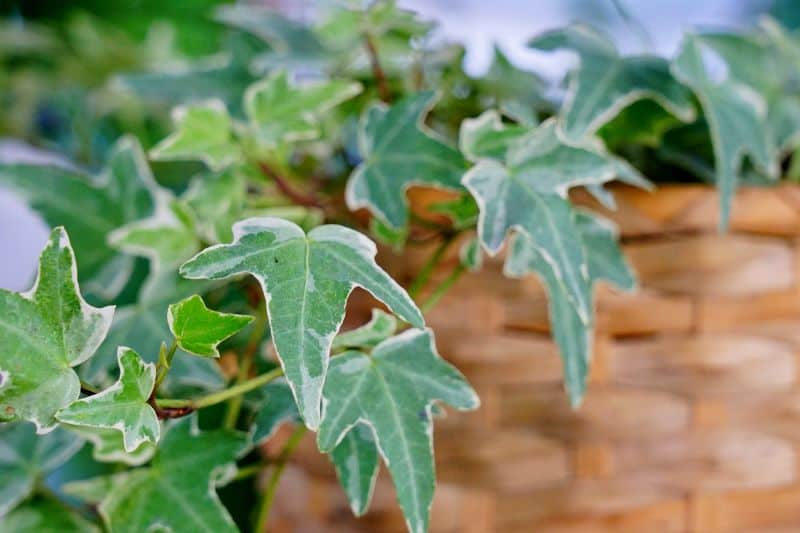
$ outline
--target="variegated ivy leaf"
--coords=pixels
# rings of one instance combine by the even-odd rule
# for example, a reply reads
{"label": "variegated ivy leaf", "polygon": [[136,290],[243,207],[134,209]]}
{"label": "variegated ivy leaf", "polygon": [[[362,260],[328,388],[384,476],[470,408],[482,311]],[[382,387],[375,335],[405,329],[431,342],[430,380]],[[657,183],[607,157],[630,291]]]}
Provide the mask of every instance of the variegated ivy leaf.
{"label": "variegated ivy leaf", "polygon": [[155,365],[145,363],[137,353],[130,348],[119,347],[117,357],[120,374],[116,383],[98,394],[77,400],[55,414],[58,421],[69,425],[92,428],[114,430],[122,434],[125,453],[135,452],[143,443],[157,444],[160,433],[160,425],[155,411],[148,403],[155,381]]}
{"label": "variegated ivy leaf", "polygon": [[45,435],[37,435],[35,427],[31,424],[19,422],[0,426],[0,487],[0,516],[3,516],[33,492],[36,484],[48,473],[56,469],[72,457],[83,445],[82,440],[62,428],[58,428]]}
{"label": "variegated ivy leaf", "polygon": [[397,321],[394,316],[377,308],[374,308],[369,322],[355,329],[341,333],[334,338],[332,348],[361,347],[368,348],[373,346],[393,335],[397,328]]}
{"label": "variegated ivy leaf", "polygon": [[424,322],[422,315],[405,291],[375,263],[376,247],[371,241],[356,231],[338,225],[326,225],[315,228],[306,235],[300,227],[288,221],[276,218],[252,218],[233,225],[234,239],[231,244],[213,246],[200,253],[181,267],[181,274],[190,279],[219,279],[250,272],[258,280],[265,294],[271,332],[277,353],[306,424],[314,430],[319,424],[321,393],[328,365],[328,356],[333,339],[343,320],[345,303],[354,286],[362,286],[413,326],[421,327]]}
{"label": "variegated ivy leaf", "polygon": [[347,496],[351,509],[356,516],[362,516],[368,509],[372,496],[379,469],[379,455],[371,427],[365,424],[357,424],[347,432],[340,442],[330,453],[330,458],[334,465],[339,481]]}
{"label": "variegated ivy leaf", "polygon": [[361,119],[358,135],[359,147],[363,160],[350,176],[346,190],[347,206],[352,209],[366,208],[392,228],[403,228],[408,221],[406,190],[413,185],[426,185],[456,190],[461,189],[460,178],[467,166],[459,151],[446,144],[424,125],[424,118],[437,99],[434,92],[424,92],[407,97],[389,108],[383,105],[374,105],[365,111]]}
{"label": "variegated ivy leaf", "polygon": [[475,118],[462,121],[459,134],[459,148],[468,160],[474,162],[485,158],[503,160],[510,145],[531,130],[527,127],[504,125],[498,111],[489,110]]}
{"label": "variegated ivy leaf", "polygon": [[107,238],[113,230],[125,224],[150,216],[154,211],[163,191],[156,185],[138,141],[132,137],[124,137],[117,142],[111,151],[106,168],[102,174],[94,178],[81,172],[49,166],[25,165],[0,165],[0,186],[7,186],[17,193],[52,226],[63,225],[71,235],[80,267],[80,281],[86,291],[106,299],[112,299],[123,289],[133,269],[133,259],[108,246]]}
{"label": "variegated ivy leaf", "polygon": [[[116,366],[115,354],[117,346],[129,346],[149,362],[157,362],[160,344],[172,337],[168,326],[167,313],[170,304],[196,293],[209,289],[211,285],[188,281],[171,272],[151,274],[140,293],[138,301],[134,304],[118,308],[107,338],[96,355],[80,368],[81,377],[95,386],[107,386],[113,382]],[[219,368],[214,360],[191,356],[179,349],[175,355],[169,372],[161,387],[166,393],[178,396],[217,389],[225,385]]]}
{"label": "variegated ivy leaf", "polygon": [[123,434],[116,429],[107,429],[94,427],[72,426],[67,426],[70,431],[93,444],[92,457],[99,462],[123,463],[132,466],[137,466],[147,462],[152,458],[157,446],[148,441],[143,441],[134,451],[126,452]]}
{"label": "variegated ivy leaf", "polygon": [[77,268],[67,232],[59,226],[53,230],[39,260],[39,268],[33,288],[28,292],[22,294],[0,289],[0,401],[0,421],[25,420],[33,422],[41,434],[50,430],[55,426],[54,414],[61,408],[78,399],[80,391],[80,381],[73,368],[91,357],[106,336],[112,321],[114,307],[94,308],[82,299],[77,279]]}
{"label": "variegated ivy leaf", "polygon": [[194,226],[194,222],[187,207],[180,201],[172,199],[168,202],[163,202],[158,205],[153,216],[121,227],[110,233],[108,237],[109,244],[129,254],[147,257],[151,262],[151,270],[158,272],[175,268],[199,250],[200,246]]}
{"label": "variegated ivy leaf", "polygon": [[492,63],[484,76],[473,81],[485,93],[485,97],[493,97],[492,105],[496,107],[506,116],[525,126],[534,126],[538,123],[537,110],[550,110],[551,106],[545,98],[546,88],[544,81],[534,73],[517,68],[508,58],[499,47],[495,45]]}
{"label": "variegated ivy leaf", "polygon": [[300,416],[291,389],[284,379],[271,382],[258,390],[258,398],[252,425],[253,443],[257,445],[269,439],[283,423],[300,421]]}
{"label": "variegated ivy leaf", "polygon": [[670,73],[669,65],[664,59],[652,56],[621,57],[610,39],[589,26],[576,24],[568,27],[547,32],[532,39],[527,46],[541,50],[550,51],[564,48],[572,50],[579,55],[580,65],[570,76],[569,88],[560,115],[560,127],[569,140],[578,141],[593,134],[599,128],[614,117],[624,108],[636,101],[643,99],[652,99],[684,122],[693,120],[695,113],[688,90],[674,79]]}
{"label": "variegated ivy leaf", "polygon": [[473,237],[463,243],[459,251],[459,259],[461,264],[470,271],[475,272],[481,269],[483,262],[482,250],[480,241],[477,237]]}
{"label": "variegated ivy leaf", "polygon": [[54,499],[41,497],[26,503],[4,516],[0,515],[0,530],[17,533],[99,533],[100,529],[80,515],[70,509],[62,503]]}
{"label": "variegated ivy leaf", "polygon": [[409,530],[413,532],[427,531],[435,480],[433,456],[431,405],[439,400],[459,409],[475,409],[479,404],[478,397],[460,373],[436,353],[433,335],[430,330],[408,330],[377,345],[370,355],[359,351],[350,351],[333,359],[324,390],[324,416],[318,432],[319,449],[330,453],[358,423],[365,423],[371,428],[378,448],[393,478],[398,500],[404,513]]}
{"label": "variegated ivy leaf", "polygon": [[[592,338],[594,317],[590,314],[588,322],[580,317],[563,284],[558,278],[552,265],[548,262],[535,243],[525,233],[520,233],[513,239],[504,269],[505,276],[514,277],[523,277],[532,273],[538,274],[547,289],[551,328],[563,362],[565,384],[573,406],[579,406],[586,389],[586,381],[592,356]],[[624,290],[632,290],[635,285],[635,279],[618,246],[615,231],[608,223],[585,213],[579,212],[576,216],[576,224],[579,230],[581,242],[585,249],[588,263],[589,288],[598,280],[605,279]],[[588,295],[592,306],[591,291]]]}
{"label": "variegated ivy leaf", "polygon": [[766,120],[766,106],[762,97],[749,86],[730,75],[718,81],[704,61],[703,50],[708,49],[700,35],[688,34],[684,37],[680,50],[671,67],[675,77],[693,89],[701,103],[709,128],[714,147],[715,171],[721,206],[720,227],[724,229],[728,225],[731,200],[736,187],[744,157],[749,156],[753,163],[773,179],[777,179],[779,170],[776,157],[777,153]]}
{"label": "variegated ivy leaf", "polygon": [[210,100],[176,108],[172,114],[176,131],[162,141],[150,151],[150,156],[156,160],[201,160],[213,170],[220,170],[239,160],[242,155],[241,149],[233,136],[233,123],[223,102],[219,100]]}
{"label": "variegated ivy leaf", "polygon": [[496,254],[511,229],[527,233],[557,276],[582,320],[587,323],[591,312],[586,254],[582,246],[573,208],[565,196],[570,187],[578,185],[598,185],[616,178],[645,187],[647,183],[630,165],[588,145],[571,145],[560,139],[553,121],[549,120],[509,147],[505,166],[497,161],[483,159],[464,176],[463,182],[475,198],[480,208],[478,235],[489,254]]}
{"label": "variegated ivy leaf", "polygon": [[170,305],[168,311],[168,322],[171,331],[179,348],[187,352],[206,357],[220,357],[217,347],[221,342],[234,335],[247,325],[254,320],[251,316],[223,313],[208,309],[199,295],[193,295],[177,303]]}
{"label": "variegated ivy leaf", "polygon": [[98,510],[109,530],[118,533],[136,533],[156,530],[205,532],[214,533],[238,531],[231,517],[217,496],[215,488],[229,479],[235,472],[235,459],[247,449],[248,443],[244,435],[223,430],[198,431],[195,415],[180,420],[166,427],[161,443],[150,465],[107,477],[72,483],[64,489],[71,493],[97,495],[98,490],[92,490],[93,486],[108,487],[109,479],[114,490],[105,490]]}
{"label": "variegated ivy leaf", "polygon": [[319,81],[301,84],[291,83],[288,75],[284,70],[279,70],[263,80],[252,85],[246,90],[244,104],[246,113],[259,141],[268,145],[316,138],[319,133],[319,122],[326,112],[334,107],[360,93],[362,89],[360,83],[342,80],[333,80]]}

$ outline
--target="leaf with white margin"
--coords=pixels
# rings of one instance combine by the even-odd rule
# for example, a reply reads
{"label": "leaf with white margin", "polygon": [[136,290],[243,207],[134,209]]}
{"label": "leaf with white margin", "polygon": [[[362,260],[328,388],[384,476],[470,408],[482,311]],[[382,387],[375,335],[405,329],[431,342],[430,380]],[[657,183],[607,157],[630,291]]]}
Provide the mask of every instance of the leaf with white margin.
{"label": "leaf with white margin", "polygon": [[766,105],[762,97],[749,86],[729,76],[721,81],[716,81],[704,62],[702,36],[685,34],[679,52],[671,66],[674,76],[692,89],[699,99],[709,127],[714,149],[716,182],[720,192],[720,229],[726,229],[729,221],[732,197],[737,185],[744,157],[749,156],[754,164],[773,180],[778,178],[779,168],[777,160],[777,150],[773,143],[766,119]]}
{"label": "leaf with white margin", "polygon": [[65,425],[67,429],[93,444],[92,455],[93,459],[99,462],[112,463],[122,463],[132,466],[137,466],[148,462],[152,457],[156,449],[155,445],[147,441],[142,442],[135,450],[128,453],[125,449],[123,434],[115,429],[107,429],[92,427],[71,426]]}
{"label": "leaf with white margin", "polygon": [[494,110],[487,110],[478,117],[465,119],[461,123],[459,134],[459,148],[468,160],[475,162],[485,158],[503,160],[510,145],[528,132],[530,128],[503,124],[500,114]]}
{"label": "leaf with white margin", "polygon": [[477,272],[482,268],[483,260],[482,250],[480,240],[476,237],[472,237],[463,243],[459,250],[459,259],[461,264],[468,270],[472,272]]}
{"label": "leaf with white margin", "polygon": [[27,165],[0,165],[0,186],[6,186],[21,197],[52,226],[64,226],[71,235],[80,269],[80,281],[85,291],[109,300],[117,296],[132,274],[134,259],[107,245],[108,235],[117,228],[126,224],[152,215],[164,192],[155,182],[138,141],[133,136],[126,136],[117,141],[111,150],[105,169],[99,176],[93,177],[78,171],[49,166]]}
{"label": "leaf with white margin", "polygon": [[58,428],[45,435],[38,435],[33,424],[19,422],[0,426],[0,497],[0,516],[4,515],[32,493],[38,480],[63,464],[83,447],[83,441],[62,428]]}
{"label": "leaf with white margin", "polygon": [[202,160],[211,170],[220,170],[238,161],[242,156],[241,148],[233,136],[233,123],[222,100],[209,100],[178,107],[173,110],[172,116],[176,131],[160,142],[148,153],[153,160]]}
{"label": "leaf with white margin", "polygon": [[[96,386],[110,386],[115,379],[114,374],[117,367],[115,354],[118,346],[129,346],[149,362],[156,363],[161,343],[171,337],[167,319],[168,305],[196,293],[211,289],[211,284],[200,284],[180,278],[176,273],[164,272],[150,275],[142,289],[136,303],[118,308],[107,337],[95,356],[80,367],[79,372],[84,380]],[[218,365],[210,359],[191,356],[179,349],[176,353],[167,377],[160,387],[164,392],[172,396],[190,395],[200,391],[206,392],[220,388],[225,384]]]}
{"label": "leaf with white margin", "polygon": [[82,299],[77,279],[77,268],[68,235],[62,227],[57,227],[51,233],[48,241],[40,256],[37,277],[31,290],[22,294],[0,289],[0,409],[0,421],[27,420],[33,422],[41,434],[54,428],[56,423],[54,416],[59,409],[78,399],[80,392],[80,381],[73,368],[91,357],[107,335],[114,312],[113,306],[97,308],[91,306]]}
{"label": "leaf with white margin", "polygon": [[178,346],[186,352],[205,357],[219,357],[217,346],[223,341],[234,335],[254,320],[252,316],[224,313],[219,312],[208,309],[200,296],[195,294],[177,303],[170,305],[168,309],[168,324]]}
{"label": "leaf with white margin", "polygon": [[646,188],[649,184],[633,167],[591,145],[570,145],[559,137],[553,120],[549,120],[515,142],[508,148],[505,166],[494,160],[483,159],[465,174],[463,182],[479,205],[478,235],[485,249],[492,255],[497,254],[510,229],[522,231],[528,234],[563,285],[582,320],[587,321],[591,312],[586,256],[582,246],[573,208],[566,197],[569,187],[597,185],[616,179]]}
{"label": "leaf with white margin", "polygon": [[370,320],[369,322],[355,329],[341,333],[334,338],[332,348],[359,347],[371,347],[386,339],[394,334],[397,328],[397,321],[394,316],[377,308],[373,308]]}
{"label": "leaf with white margin", "polygon": [[181,267],[181,274],[190,279],[220,279],[249,272],[259,281],[266,299],[270,328],[277,353],[306,425],[313,430],[319,425],[321,392],[325,378],[332,341],[344,318],[345,304],[351,291],[357,286],[363,287],[413,326],[420,327],[425,323],[422,314],[404,290],[375,263],[376,248],[373,242],[354,230],[336,225],[325,225],[314,228],[307,234],[296,224],[277,218],[254,218],[239,222],[233,226],[234,239],[231,244],[215,245],[201,252]]}
{"label": "leaf with white margin", "polygon": [[155,364],[145,363],[137,353],[128,347],[118,347],[117,357],[120,374],[117,383],[97,394],[77,400],[55,414],[58,421],[70,425],[93,428],[116,430],[122,434],[125,453],[135,452],[145,441],[156,445],[160,434],[160,427],[157,415],[148,402],[155,383]]}
{"label": "leaf with white margin", "polygon": [[346,189],[346,201],[349,209],[367,208],[384,223],[395,229],[405,227],[408,220],[406,190],[413,185],[425,185],[461,191],[460,179],[466,167],[466,163],[458,150],[445,143],[424,125],[424,119],[437,100],[435,92],[421,92],[407,97],[388,108],[381,104],[374,105],[366,110],[361,118],[358,134],[359,147],[363,160],[350,176]]}
{"label": "leaf with white margin", "polygon": [[0,515],[0,530],[17,533],[99,533],[100,529],[79,514],[71,510],[62,503],[52,498],[38,498],[20,506],[5,516]]}
{"label": "leaf with white margin", "polygon": [[151,259],[151,270],[173,269],[197,252],[200,246],[196,233],[193,220],[186,206],[180,201],[172,199],[167,203],[160,203],[153,216],[118,228],[109,234],[108,241],[110,245],[132,255],[138,255]]}
{"label": "leaf with white margin", "polygon": [[430,330],[412,329],[378,344],[370,355],[357,351],[350,351],[333,358],[324,390],[324,416],[318,432],[318,446],[324,452],[332,451],[356,424],[365,423],[372,429],[376,444],[393,478],[398,500],[406,518],[408,529],[413,532],[427,531],[435,481],[433,454],[431,406],[437,400],[463,410],[478,408],[478,397],[462,375],[436,353],[433,334]]}
{"label": "leaf with white margin", "polygon": [[352,512],[357,516],[362,516],[368,509],[372,496],[379,469],[379,455],[372,431],[367,424],[358,424],[352,428],[329,454],[337,473],[337,477],[347,496]]}
{"label": "leaf with white margin", "polygon": [[236,470],[235,461],[249,446],[248,439],[242,434],[225,430],[199,431],[195,415],[179,420],[165,427],[163,438],[153,459],[149,466],[126,471],[115,475],[70,483],[63,488],[68,493],[79,495],[85,493],[96,496],[98,492],[91,487],[107,487],[109,479],[114,490],[106,491],[98,510],[106,526],[115,533],[135,533],[157,530],[219,533],[239,531],[218,497],[215,488],[232,478]]}
{"label": "leaf with white margin", "polygon": [[[586,381],[592,357],[594,316],[590,315],[588,323],[579,316],[563,286],[555,275],[552,267],[525,233],[514,236],[504,268],[504,274],[509,277],[521,278],[533,273],[538,274],[547,289],[550,321],[554,339],[558,345],[564,368],[564,381],[572,406],[577,407],[581,402],[586,390]],[[615,229],[608,222],[580,211],[576,217],[581,237],[587,255],[590,288],[597,280],[605,279],[624,290],[632,290],[636,283],[632,272],[618,246]]]}
{"label": "leaf with white margin", "polygon": [[677,117],[686,122],[693,120],[696,115],[689,91],[671,76],[667,60],[653,56],[640,56],[622,57],[610,39],[593,28],[582,24],[575,24],[565,28],[549,31],[534,38],[527,43],[529,47],[545,51],[569,49],[577,53],[580,59],[579,67],[571,73],[568,91],[560,113],[559,126],[569,140],[578,141],[593,134],[603,125],[615,117],[621,110],[635,102],[644,99],[652,100]]}
{"label": "leaf with white margin", "polygon": [[264,143],[272,145],[280,143],[314,139],[319,135],[319,122],[327,111],[360,93],[362,89],[360,83],[341,80],[330,80],[299,84],[291,83],[285,70],[279,70],[263,80],[250,86],[245,93],[244,100],[245,111],[258,139]]}
{"label": "leaf with white margin", "polygon": [[300,417],[291,389],[284,379],[271,382],[260,388],[257,392],[259,399],[255,408],[256,412],[252,422],[253,444],[258,445],[271,438],[277,429],[284,423],[300,421]]}

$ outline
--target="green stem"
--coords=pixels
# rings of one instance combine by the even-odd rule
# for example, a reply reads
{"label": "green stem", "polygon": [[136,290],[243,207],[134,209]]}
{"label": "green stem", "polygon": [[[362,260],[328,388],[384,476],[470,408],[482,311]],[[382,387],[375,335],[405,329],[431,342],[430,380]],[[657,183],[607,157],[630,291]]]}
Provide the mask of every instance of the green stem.
{"label": "green stem", "polygon": [[[253,326],[252,332],[242,356],[237,374],[236,382],[237,384],[245,382],[252,366],[266,325],[266,309],[262,312],[259,307],[259,312]],[[224,428],[229,429],[234,429],[239,416],[244,396],[240,395],[230,399],[227,408],[223,424]]]}
{"label": "green stem", "polygon": [[177,340],[174,339],[169,349],[165,352],[164,344],[161,345],[161,352],[159,355],[159,360],[157,366],[155,384],[153,390],[155,393],[165,378],[169,370],[177,348]]}
{"label": "green stem", "polygon": [[278,484],[290,457],[305,435],[306,429],[305,425],[299,425],[294,431],[289,438],[277,460],[262,497],[255,531],[259,533],[266,531],[270,512]]}
{"label": "green stem", "polygon": [[439,245],[423,266],[418,274],[409,286],[408,293],[414,299],[427,282],[435,269],[441,261],[447,249],[454,239],[453,237],[446,237]]}
{"label": "green stem", "polygon": [[238,469],[231,481],[236,481],[248,478],[257,475],[260,471],[264,469],[265,465],[262,463],[257,463],[255,464],[249,465]]}
{"label": "green stem", "polygon": [[420,306],[421,312],[426,313],[431,310],[451,287],[455,284],[466,269],[460,262],[457,267],[437,286]]}
{"label": "green stem", "polygon": [[189,407],[195,410],[218,404],[256,389],[282,376],[284,371],[280,368],[275,369],[228,388],[202,397],[195,400],[177,399],[156,399],[157,405],[164,408],[174,408]]}

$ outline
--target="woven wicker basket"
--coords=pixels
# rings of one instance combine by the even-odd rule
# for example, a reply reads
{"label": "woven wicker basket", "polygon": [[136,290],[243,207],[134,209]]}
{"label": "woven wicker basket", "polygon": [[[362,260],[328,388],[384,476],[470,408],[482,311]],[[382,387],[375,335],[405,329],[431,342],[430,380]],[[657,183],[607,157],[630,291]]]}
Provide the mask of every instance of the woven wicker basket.
{"label": "woven wicker basket", "polygon": [[[598,287],[596,347],[588,394],[580,410],[571,411],[561,383],[561,363],[549,335],[545,294],[535,278],[518,281],[502,278],[500,261],[490,261],[481,272],[463,278],[428,317],[442,354],[464,372],[482,396],[483,407],[475,413],[452,413],[437,422],[435,435],[439,484],[433,509],[431,529],[435,532],[731,532],[800,531],[800,484],[796,454],[800,440],[800,388],[797,383],[800,342],[800,286],[799,281],[800,187],[785,185],[775,188],[742,189],[735,198],[730,233],[717,233],[718,199],[714,189],[703,186],[664,186],[653,194],[624,188],[617,189],[618,211],[604,213],[619,224],[625,252],[639,276],[640,290],[626,295]],[[405,531],[387,472],[382,472],[371,511],[362,519],[353,518],[326,458],[318,456],[309,438],[281,484],[275,526],[278,531]],[[384,260],[400,278],[410,278],[426,255],[422,252]],[[363,294],[351,303],[354,320],[363,320],[367,307]]]}

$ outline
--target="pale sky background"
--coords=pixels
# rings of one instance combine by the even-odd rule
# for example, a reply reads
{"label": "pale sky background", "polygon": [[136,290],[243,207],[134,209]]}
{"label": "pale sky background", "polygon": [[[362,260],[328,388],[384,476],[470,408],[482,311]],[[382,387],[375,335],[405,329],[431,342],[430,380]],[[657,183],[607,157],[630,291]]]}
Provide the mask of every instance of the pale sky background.
{"label": "pale sky background", "polygon": [[[624,53],[654,52],[669,58],[674,54],[684,29],[691,26],[730,27],[750,26],[756,22],[752,14],[770,6],[770,0],[620,0],[626,11],[636,21],[633,25],[626,23],[615,8],[613,0],[398,0],[401,6],[418,11],[427,18],[439,21],[441,38],[464,42],[467,46],[466,69],[473,74],[478,74],[487,68],[491,58],[492,46],[495,41],[516,64],[529,68],[551,79],[558,79],[575,60],[567,51],[547,54],[527,50],[524,45],[528,38],[542,31],[558,27],[577,19],[588,21],[609,31]],[[48,231],[42,222],[17,199],[8,193],[0,190],[0,277],[0,287],[18,291],[28,288],[35,270],[38,255],[46,240]],[[0,160],[10,157],[20,158],[20,146],[0,138]],[[644,42],[637,27],[643,29],[649,39],[649,44]]]}

